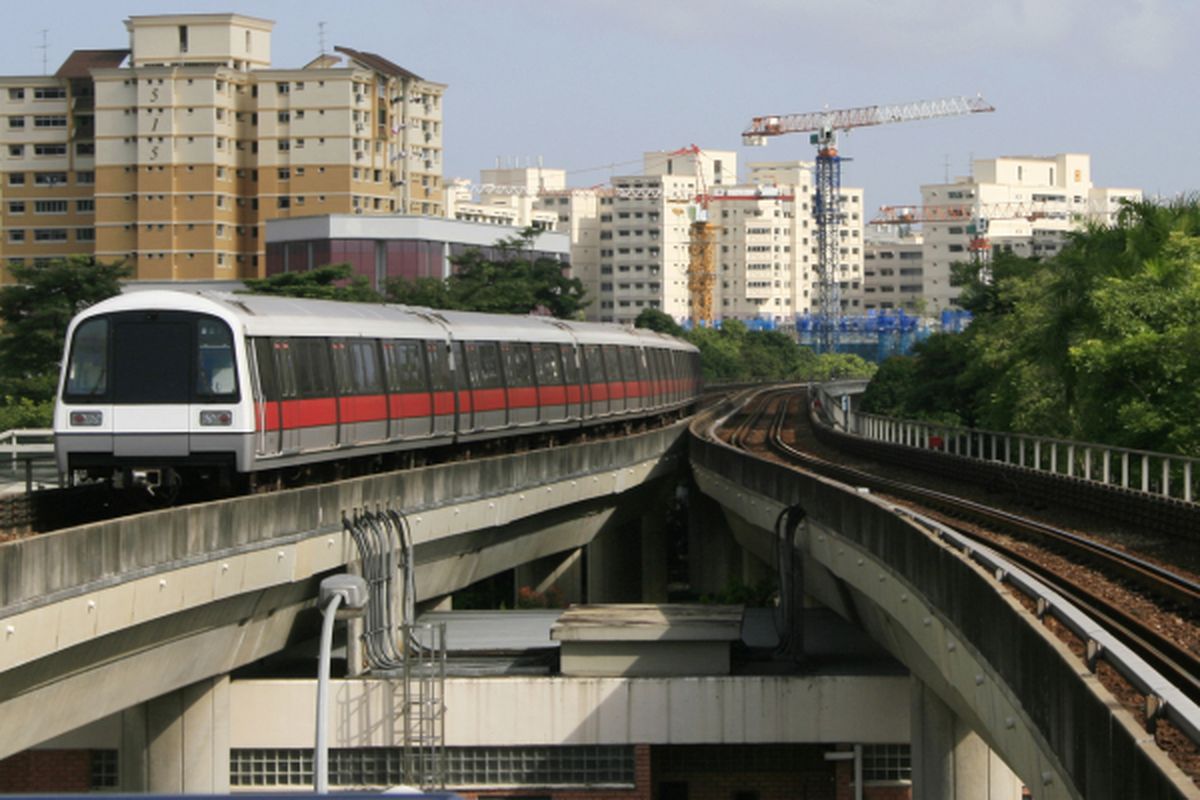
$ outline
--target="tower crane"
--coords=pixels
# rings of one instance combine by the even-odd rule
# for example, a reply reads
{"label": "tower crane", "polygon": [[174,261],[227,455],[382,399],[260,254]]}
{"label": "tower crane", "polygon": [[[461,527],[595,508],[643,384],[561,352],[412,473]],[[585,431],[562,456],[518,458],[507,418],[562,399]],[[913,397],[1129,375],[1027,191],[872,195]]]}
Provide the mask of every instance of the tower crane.
{"label": "tower crane", "polygon": [[705,183],[701,148],[694,144],[669,153],[670,156],[693,155],[696,180],[695,215],[691,223],[689,233],[688,292],[689,304],[689,316],[695,326],[714,324],[713,293],[716,280],[716,274],[714,253],[715,249],[716,229],[708,220],[709,195]]}
{"label": "tower crane", "polygon": [[818,252],[818,349],[829,353],[836,348],[837,319],[841,312],[840,291],[838,278],[839,228],[842,221],[840,206],[840,158],[837,148],[837,131],[869,126],[994,111],[994,107],[979,97],[953,97],[894,105],[881,105],[839,110],[827,110],[796,114],[754,117],[742,136],[744,145],[764,146],[768,137],[805,132],[811,133],[810,142],[818,148],[814,178],[815,188],[813,212],[816,219]]}

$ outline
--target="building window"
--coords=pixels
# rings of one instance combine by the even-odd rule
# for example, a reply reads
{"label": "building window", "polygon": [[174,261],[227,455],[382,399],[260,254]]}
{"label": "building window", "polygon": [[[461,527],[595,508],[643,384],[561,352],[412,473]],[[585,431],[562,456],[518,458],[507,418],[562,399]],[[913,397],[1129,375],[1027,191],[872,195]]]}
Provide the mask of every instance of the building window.
{"label": "building window", "polygon": [[39,201],[34,202],[34,213],[41,214],[65,214],[68,210],[68,202],[64,200]]}
{"label": "building window", "polygon": [[34,128],[67,128],[67,119],[66,115],[36,115],[34,118]]}
{"label": "building window", "polygon": [[65,144],[34,144],[34,152],[35,156],[65,156],[67,151]]}
{"label": "building window", "polygon": [[910,781],[912,776],[911,761],[911,750],[909,745],[899,744],[895,745],[863,745],[863,771],[864,781]]}
{"label": "building window", "polygon": [[281,196],[277,198],[277,208],[282,209],[286,209],[290,208],[290,198],[286,196]]}
{"label": "building window", "polygon": [[62,87],[35,87],[34,92],[34,100],[61,99],[66,98],[66,90]]}
{"label": "building window", "polygon": [[76,241],[85,242],[93,242],[95,238],[94,228],[78,228],[76,231]]}
{"label": "building window", "polygon": [[94,200],[90,199],[76,200],[76,211],[82,213],[94,213]]}
{"label": "building window", "polygon": [[38,242],[49,242],[66,241],[68,237],[66,229],[35,229],[34,234],[34,240]]}
{"label": "building window", "polygon": [[8,127],[11,129],[23,129],[25,126],[25,117],[21,116],[10,116],[8,119]]}
{"label": "building window", "polygon": [[20,101],[25,99],[25,92],[24,88],[12,88],[8,89],[9,101]]}
{"label": "building window", "polygon": [[24,214],[26,206],[24,201],[15,201],[8,204],[8,210],[10,214]]}
{"label": "building window", "polygon": [[35,185],[44,186],[54,186],[65,185],[67,181],[67,176],[65,172],[37,172],[35,175]]}
{"label": "building window", "polygon": [[21,186],[25,185],[25,174],[20,172],[14,172],[8,174],[8,186]]}
{"label": "building window", "polygon": [[94,171],[76,171],[76,185],[87,185],[94,184]]}
{"label": "building window", "polygon": [[282,168],[278,170],[278,179],[282,181],[283,180],[290,180],[290,170],[286,168]]}
{"label": "building window", "polygon": [[25,231],[20,229],[10,229],[8,232],[8,241],[12,243],[19,243],[25,241]]}

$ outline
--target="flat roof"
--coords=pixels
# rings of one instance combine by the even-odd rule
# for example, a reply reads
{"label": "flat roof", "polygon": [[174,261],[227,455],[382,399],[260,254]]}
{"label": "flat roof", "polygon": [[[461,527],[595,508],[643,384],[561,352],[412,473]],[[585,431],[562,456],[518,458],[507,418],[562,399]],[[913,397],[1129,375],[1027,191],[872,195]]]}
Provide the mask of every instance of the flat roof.
{"label": "flat roof", "polygon": [[[498,240],[515,236],[521,229],[517,227],[415,215],[380,215],[330,214],[267,220],[266,227],[266,244],[329,239],[371,239],[376,240],[407,239],[446,242],[478,247],[494,247]],[[533,240],[537,251],[559,254],[567,258],[570,254],[570,236],[565,233],[541,230]]]}

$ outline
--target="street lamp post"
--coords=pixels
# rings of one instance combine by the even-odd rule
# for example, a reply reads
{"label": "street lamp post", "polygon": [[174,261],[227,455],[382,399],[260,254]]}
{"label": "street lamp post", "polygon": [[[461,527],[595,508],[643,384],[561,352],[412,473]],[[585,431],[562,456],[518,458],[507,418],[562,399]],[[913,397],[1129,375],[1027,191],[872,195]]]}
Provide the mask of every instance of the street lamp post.
{"label": "street lamp post", "polygon": [[326,794],[328,790],[327,706],[333,627],[340,606],[344,606],[352,617],[361,614],[368,601],[368,587],[363,577],[346,574],[338,574],[322,580],[319,591],[319,602],[323,617],[319,660],[314,759],[315,789],[317,794]]}

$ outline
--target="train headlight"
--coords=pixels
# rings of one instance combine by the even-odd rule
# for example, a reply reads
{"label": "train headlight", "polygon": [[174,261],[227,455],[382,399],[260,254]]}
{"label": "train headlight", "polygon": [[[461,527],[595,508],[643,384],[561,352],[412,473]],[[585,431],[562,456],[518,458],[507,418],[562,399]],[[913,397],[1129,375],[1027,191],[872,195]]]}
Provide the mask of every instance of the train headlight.
{"label": "train headlight", "polygon": [[69,416],[69,424],[74,427],[91,426],[101,426],[103,421],[103,414],[99,411],[72,411]]}
{"label": "train headlight", "polygon": [[232,425],[233,416],[231,412],[226,410],[206,410],[200,412],[200,426],[228,426]]}

